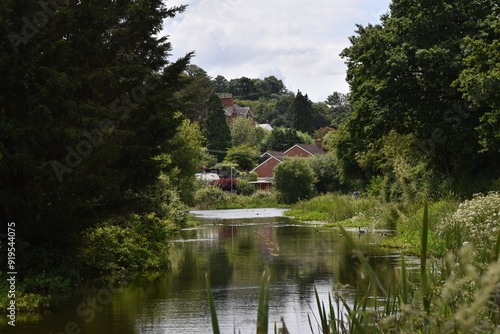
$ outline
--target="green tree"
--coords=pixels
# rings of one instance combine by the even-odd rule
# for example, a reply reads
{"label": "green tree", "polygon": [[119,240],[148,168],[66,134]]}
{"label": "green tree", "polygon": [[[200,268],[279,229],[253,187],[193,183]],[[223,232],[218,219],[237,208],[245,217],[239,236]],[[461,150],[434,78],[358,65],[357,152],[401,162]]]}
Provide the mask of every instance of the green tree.
{"label": "green tree", "polygon": [[454,84],[466,66],[463,45],[467,36],[476,36],[480,31],[479,23],[491,14],[495,1],[446,0],[442,1],[392,1],[389,14],[383,16],[379,25],[358,26],[355,36],[350,38],[352,45],[343,51],[342,56],[346,58],[348,67],[347,78],[350,85],[354,111],[347,124],[348,137],[344,138],[350,152],[367,150],[368,145],[394,130],[401,135],[412,134],[417,138],[417,148],[430,169],[445,173],[456,181],[458,187],[462,187],[474,175],[485,174],[498,175],[499,171],[494,161],[499,159],[498,152],[491,154],[482,153],[477,129],[487,109],[479,108],[472,111]]}
{"label": "green tree", "polygon": [[183,102],[181,108],[182,113],[191,120],[201,123],[205,116],[206,112],[206,102],[210,95],[214,92],[214,88],[211,79],[203,69],[195,65],[190,64],[187,67],[182,76],[185,86],[181,91],[176,94],[176,97]]}
{"label": "green tree", "polygon": [[312,124],[314,118],[313,113],[312,103],[309,99],[307,95],[303,95],[299,90],[289,109],[292,116],[292,128],[305,132],[312,133],[313,129]]}
{"label": "green tree", "polygon": [[314,173],[315,177],[314,187],[317,193],[337,192],[345,189],[341,183],[340,176],[339,178],[337,165],[338,165],[336,157],[332,154],[326,154],[324,155],[316,155],[316,156],[307,158],[307,160],[312,169]]}
{"label": "green tree", "polygon": [[231,79],[228,84],[228,89],[229,93],[233,94],[233,97],[244,100],[258,100],[258,94],[253,80],[247,77],[242,77],[237,79]]}
{"label": "green tree", "polygon": [[212,83],[214,87],[216,93],[227,93],[228,91],[228,81],[224,76],[220,75],[217,75],[212,81]]}
{"label": "green tree", "polygon": [[242,145],[257,146],[256,128],[254,124],[252,119],[248,118],[241,117],[237,117],[232,120],[230,127],[231,135],[231,142],[233,147]]}
{"label": "green tree", "polygon": [[275,151],[282,152],[288,149],[294,145],[304,143],[300,137],[295,130],[291,129],[277,128],[273,128],[270,134],[262,145],[262,151]]}
{"label": "green tree", "polygon": [[202,161],[202,143],[204,139],[199,126],[197,122],[192,122],[186,119],[182,123],[179,127],[172,141],[172,147],[174,148],[170,154],[162,156],[167,165],[165,169],[168,170],[168,176],[172,183],[179,192],[181,199],[188,204],[192,204],[192,195],[195,189],[196,181],[195,175]]}
{"label": "green tree", "polygon": [[463,94],[464,98],[471,102],[475,108],[486,108],[485,112],[480,119],[480,124],[478,127],[481,145],[488,151],[494,152],[500,149],[500,110],[500,20],[498,19],[500,14],[500,7],[497,6],[493,8],[493,13],[484,19],[478,22],[480,32],[473,37],[469,36],[465,38],[464,45],[465,57],[464,62],[466,66],[455,83]]}
{"label": "green tree", "polygon": [[330,125],[337,127],[341,124],[345,123],[345,122],[349,116],[353,111],[352,106],[349,101],[349,94],[344,94],[337,92],[335,92],[328,96],[325,102],[330,109],[329,111],[330,117]]}
{"label": "green tree", "polygon": [[213,151],[217,156],[219,161],[224,160],[225,152],[231,145],[231,136],[230,129],[226,121],[225,113],[221,101],[219,97],[214,93],[209,98],[207,105],[207,114],[204,125],[204,133],[209,151]]}
{"label": "green tree", "polygon": [[190,54],[173,63],[167,60],[172,47],[167,39],[158,35],[164,20],[183,11],[185,6],[168,8],[159,0],[143,2],[130,1],[106,2],[73,1],[61,6],[52,1],[47,12],[38,1],[30,0],[20,4],[12,1],[2,2],[0,14],[0,30],[2,45],[0,49],[0,73],[3,79],[0,83],[0,147],[3,157],[0,163],[1,203],[0,220],[16,222],[20,243],[26,247],[18,249],[24,271],[43,269],[49,272],[67,266],[75,268],[73,256],[82,231],[91,228],[104,219],[161,210],[150,197],[149,190],[166,170],[159,156],[172,151],[172,140],[183,118],[178,112],[182,103],[173,95],[181,89],[181,73],[189,62]]}
{"label": "green tree", "polygon": [[313,170],[306,160],[303,158],[291,158],[286,159],[275,167],[273,180],[275,189],[280,192],[283,202],[288,204],[290,203],[294,203],[300,200],[308,200],[314,193],[314,189],[313,185],[316,180]]}
{"label": "green tree", "polygon": [[244,144],[239,146],[233,147],[229,149],[224,161],[225,162],[231,162],[237,164],[243,171],[248,171],[254,168],[256,164],[260,157],[260,152],[253,147],[247,144]]}

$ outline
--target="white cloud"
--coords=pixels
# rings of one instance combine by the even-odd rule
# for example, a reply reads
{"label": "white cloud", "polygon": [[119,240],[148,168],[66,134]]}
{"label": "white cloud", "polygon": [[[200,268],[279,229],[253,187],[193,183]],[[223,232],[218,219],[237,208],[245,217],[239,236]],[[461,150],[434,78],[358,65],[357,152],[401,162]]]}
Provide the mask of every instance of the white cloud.
{"label": "white cloud", "polygon": [[220,74],[229,79],[242,77],[261,78],[271,75],[281,78],[290,90],[295,91],[299,89],[308,95],[314,101],[324,101],[328,95],[335,91],[348,92],[348,86],[345,80],[345,64],[338,54],[349,45],[348,37],[354,34],[355,24],[377,23],[381,14],[387,13],[390,0],[289,0],[285,2],[276,0],[168,0],[165,5],[172,6],[187,3],[189,6],[185,12],[165,22],[163,34],[169,35],[173,46],[173,57],[176,58],[194,50],[197,54],[191,62],[201,67],[214,77]]}

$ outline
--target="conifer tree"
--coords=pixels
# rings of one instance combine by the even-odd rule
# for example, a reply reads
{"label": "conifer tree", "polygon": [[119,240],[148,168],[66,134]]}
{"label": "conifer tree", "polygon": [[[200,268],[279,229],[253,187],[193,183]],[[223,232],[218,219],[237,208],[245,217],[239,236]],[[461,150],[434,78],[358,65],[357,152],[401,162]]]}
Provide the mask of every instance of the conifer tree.
{"label": "conifer tree", "polygon": [[209,98],[207,104],[207,114],[204,126],[204,132],[207,144],[207,148],[212,151],[217,155],[218,161],[222,161],[226,155],[225,151],[231,147],[231,134],[230,129],[226,121],[225,113],[220,99],[217,94],[213,93]]}
{"label": "conifer tree", "polygon": [[308,97],[308,95],[303,95],[299,90],[294,100],[291,104],[289,108],[290,112],[292,115],[292,128],[299,130],[303,132],[310,133],[314,130],[312,128],[313,114],[312,102]]}
{"label": "conifer tree", "polygon": [[[181,121],[179,102],[174,94],[180,90],[180,75],[190,60],[190,54],[173,63],[166,60],[172,48],[166,37],[159,36],[164,20],[184,11],[185,6],[166,8],[162,0],[132,1],[64,1],[43,2],[29,0],[21,2],[3,1],[0,12],[0,95],[0,149],[3,158],[0,162],[0,222],[14,221],[18,230],[20,243],[24,244],[29,255],[23,254],[23,264],[43,266],[47,272],[61,264],[60,257],[77,247],[79,234],[106,219],[156,211],[155,204],[164,202],[151,199],[150,190],[165,171],[166,165],[160,158],[173,151],[173,138]],[[40,249],[51,250],[44,254]]]}

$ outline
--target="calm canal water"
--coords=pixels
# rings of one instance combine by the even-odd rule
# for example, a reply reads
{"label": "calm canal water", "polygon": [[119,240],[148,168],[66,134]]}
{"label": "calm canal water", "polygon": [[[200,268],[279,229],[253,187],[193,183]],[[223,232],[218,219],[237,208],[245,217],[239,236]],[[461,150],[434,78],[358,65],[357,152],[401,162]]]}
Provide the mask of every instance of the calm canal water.
{"label": "calm canal water", "polygon": [[[270,299],[270,329],[282,316],[291,334],[310,333],[307,314],[311,316],[314,325],[317,312],[314,295],[314,286],[318,291],[321,299],[326,301],[336,284],[349,285],[341,290],[353,297],[357,290],[366,295],[369,286],[368,277],[358,270],[358,261],[354,258],[348,245],[337,229],[326,229],[281,216],[283,209],[255,209],[194,212],[200,217],[201,226],[183,230],[172,244],[171,251],[172,269],[167,272],[134,279],[126,279],[114,284],[94,285],[85,289],[79,294],[68,299],[44,314],[18,316],[16,327],[7,326],[5,316],[0,321],[0,333],[104,334],[211,333],[211,323],[204,279],[206,272],[210,278],[220,325],[222,333],[254,333],[261,274],[265,270],[271,274]],[[370,232],[361,235],[353,230],[352,235],[385,286],[394,286],[399,272],[400,256],[374,246],[383,238],[380,233]],[[374,296],[376,292],[373,283],[369,295]]]}

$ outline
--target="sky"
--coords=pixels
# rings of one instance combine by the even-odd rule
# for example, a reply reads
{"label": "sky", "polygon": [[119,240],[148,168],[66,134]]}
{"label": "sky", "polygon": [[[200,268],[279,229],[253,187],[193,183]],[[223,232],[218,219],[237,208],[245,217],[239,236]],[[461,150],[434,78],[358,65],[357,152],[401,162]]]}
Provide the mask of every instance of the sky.
{"label": "sky", "polygon": [[286,87],[293,92],[299,90],[314,102],[325,101],[328,96],[334,92],[348,93],[349,87],[345,79],[347,67],[344,60],[339,55],[344,48],[350,46],[349,37],[355,34],[356,24],[380,23],[380,16],[388,12],[390,0],[215,0],[165,0],[167,8],[187,3],[188,7],[185,12],[166,20],[161,35],[168,35],[173,48],[170,59],[174,60],[194,50],[196,54],[191,63],[203,68],[212,78],[222,74],[227,80],[241,77],[258,78],[262,79],[268,76],[275,76],[283,81]]}

